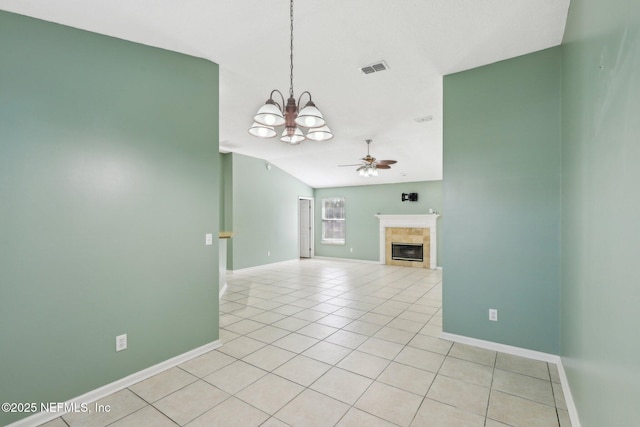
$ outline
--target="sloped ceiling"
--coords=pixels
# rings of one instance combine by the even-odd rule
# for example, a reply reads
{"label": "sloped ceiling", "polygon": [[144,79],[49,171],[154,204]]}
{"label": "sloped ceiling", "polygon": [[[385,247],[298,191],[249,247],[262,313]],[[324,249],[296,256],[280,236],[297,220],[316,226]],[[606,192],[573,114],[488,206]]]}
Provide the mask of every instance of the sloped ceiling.
{"label": "sloped ceiling", "polygon": [[[294,88],[296,96],[306,90],[310,91],[335,135],[334,139],[324,142],[305,141],[300,146],[289,146],[276,139],[259,139],[247,134],[256,110],[264,103],[273,88],[287,94],[289,86],[289,2],[285,0],[89,0],[0,0],[0,9],[144,44],[208,59],[220,64],[220,151],[231,151],[264,159],[315,188],[442,179],[442,76],[555,46],[561,44],[569,5],[567,0],[296,0],[294,7]],[[379,159],[396,159],[399,163],[371,178],[358,177],[354,168],[336,167],[340,164],[353,164],[366,154],[365,139],[373,139],[370,152]],[[390,70],[364,76],[359,68],[380,60],[386,61]],[[431,120],[418,122],[414,119],[431,116]]]}

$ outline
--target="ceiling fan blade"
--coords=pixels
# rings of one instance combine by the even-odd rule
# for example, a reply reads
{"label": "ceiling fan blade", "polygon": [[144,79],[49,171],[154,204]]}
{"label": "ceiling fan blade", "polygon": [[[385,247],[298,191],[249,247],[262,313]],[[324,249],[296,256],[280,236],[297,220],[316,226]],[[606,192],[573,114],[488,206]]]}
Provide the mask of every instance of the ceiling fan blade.
{"label": "ceiling fan blade", "polygon": [[397,163],[397,161],[395,160],[381,160],[376,163],[379,165],[389,165]]}
{"label": "ceiling fan blade", "polygon": [[347,164],[345,165],[336,165],[339,167],[349,167],[356,166],[360,166],[363,164]]}
{"label": "ceiling fan blade", "polygon": [[381,164],[377,164],[376,167],[376,169],[390,169],[391,167],[389,165]]}

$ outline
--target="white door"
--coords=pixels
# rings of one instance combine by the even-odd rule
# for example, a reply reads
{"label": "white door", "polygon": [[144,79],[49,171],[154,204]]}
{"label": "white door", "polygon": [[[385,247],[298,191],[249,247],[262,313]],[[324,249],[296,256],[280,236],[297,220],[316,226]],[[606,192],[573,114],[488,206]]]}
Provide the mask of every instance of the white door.
{"label": "white door", "polygon": [[310,258],[312,254],[312,200],[308,199],[301,199],[299,201],[299,220],[300,252],[300,258]]}

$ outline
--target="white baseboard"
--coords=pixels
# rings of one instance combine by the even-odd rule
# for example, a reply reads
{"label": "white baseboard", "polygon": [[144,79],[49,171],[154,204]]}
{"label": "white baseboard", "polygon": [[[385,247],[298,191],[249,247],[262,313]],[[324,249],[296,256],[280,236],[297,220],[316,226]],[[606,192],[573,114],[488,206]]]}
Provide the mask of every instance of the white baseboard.
{"label": "white baseboard", "polygon": [[513,355],[556,364],[557,365],[562,388],[570,419],[573,427],[581,427],[579,420],[578,413],[571,392],[567,377],[563,366],[561,357],[557,355],[545,353],[508,345],[473,338],[444,332],[439,336],[443,339],[451,341],[474,346]]}
{"label": "white baseboard", "polygon": [[504,353],[542,361],[557,364],[560,362],[560,356],[536,351],[508,345],[478,339],[449,333],[443,332],[441,338],[451,341],[457,342]]}
{"label": "white baseboard", "polygon": [[331,261],[348,262],[360,263],[375,264],[381,264],[379,261],[355,259],[346,258],[330,257],[320,256],[316,256],[312,258],[314,259]]}
{"label": "white baseboard", "polygon": [[[130,386],[159,373],[176,366],[203,354],[221,347],[222,343],[218,340],[204,345],[142,370],[71,399],[64,403],[64,407],[76,407],[84,403],[91,403]],[[15,422],[5,427],[33,427],[47,422],[66,414],[64,412],[58,412],[52,413],[44,412],[40,412],[33,415]]]}
{"label": "white baseboard", "polygon": [[299,257],[294,259],[281,261],[270,263],[254,266],[236,269],[232,270],[228,270],[228,272],[232,273],[237,272],[250,272],[251,270],[260,269],[264,268],[268,266],[276,266],[280,264],[283,264],[295,262],[299,262]]}
{"label": "white baseboard", "polygon": [[561,359],[560,363],[557,364],[563,392],[572,427],[581,427],[577,410],[569,385],[565,370]]}

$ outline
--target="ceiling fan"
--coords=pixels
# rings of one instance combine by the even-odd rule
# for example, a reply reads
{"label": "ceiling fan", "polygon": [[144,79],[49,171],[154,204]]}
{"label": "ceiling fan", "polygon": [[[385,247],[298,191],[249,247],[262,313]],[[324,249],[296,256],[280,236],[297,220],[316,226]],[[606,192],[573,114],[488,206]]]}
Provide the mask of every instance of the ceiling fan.
{"label": "ceiling fan", "polygon": [[367,155],[361,159],[363,163],[356,164],[342,165],[337,166],[342,167],[359,166],[356,170],[360,176],[378,176],[378,169],[390,169],[390,165],[397,163],[397,160],[378,160],[370,155],[369,148],[372,141],[371,139],[365,140],[367,147]]}

